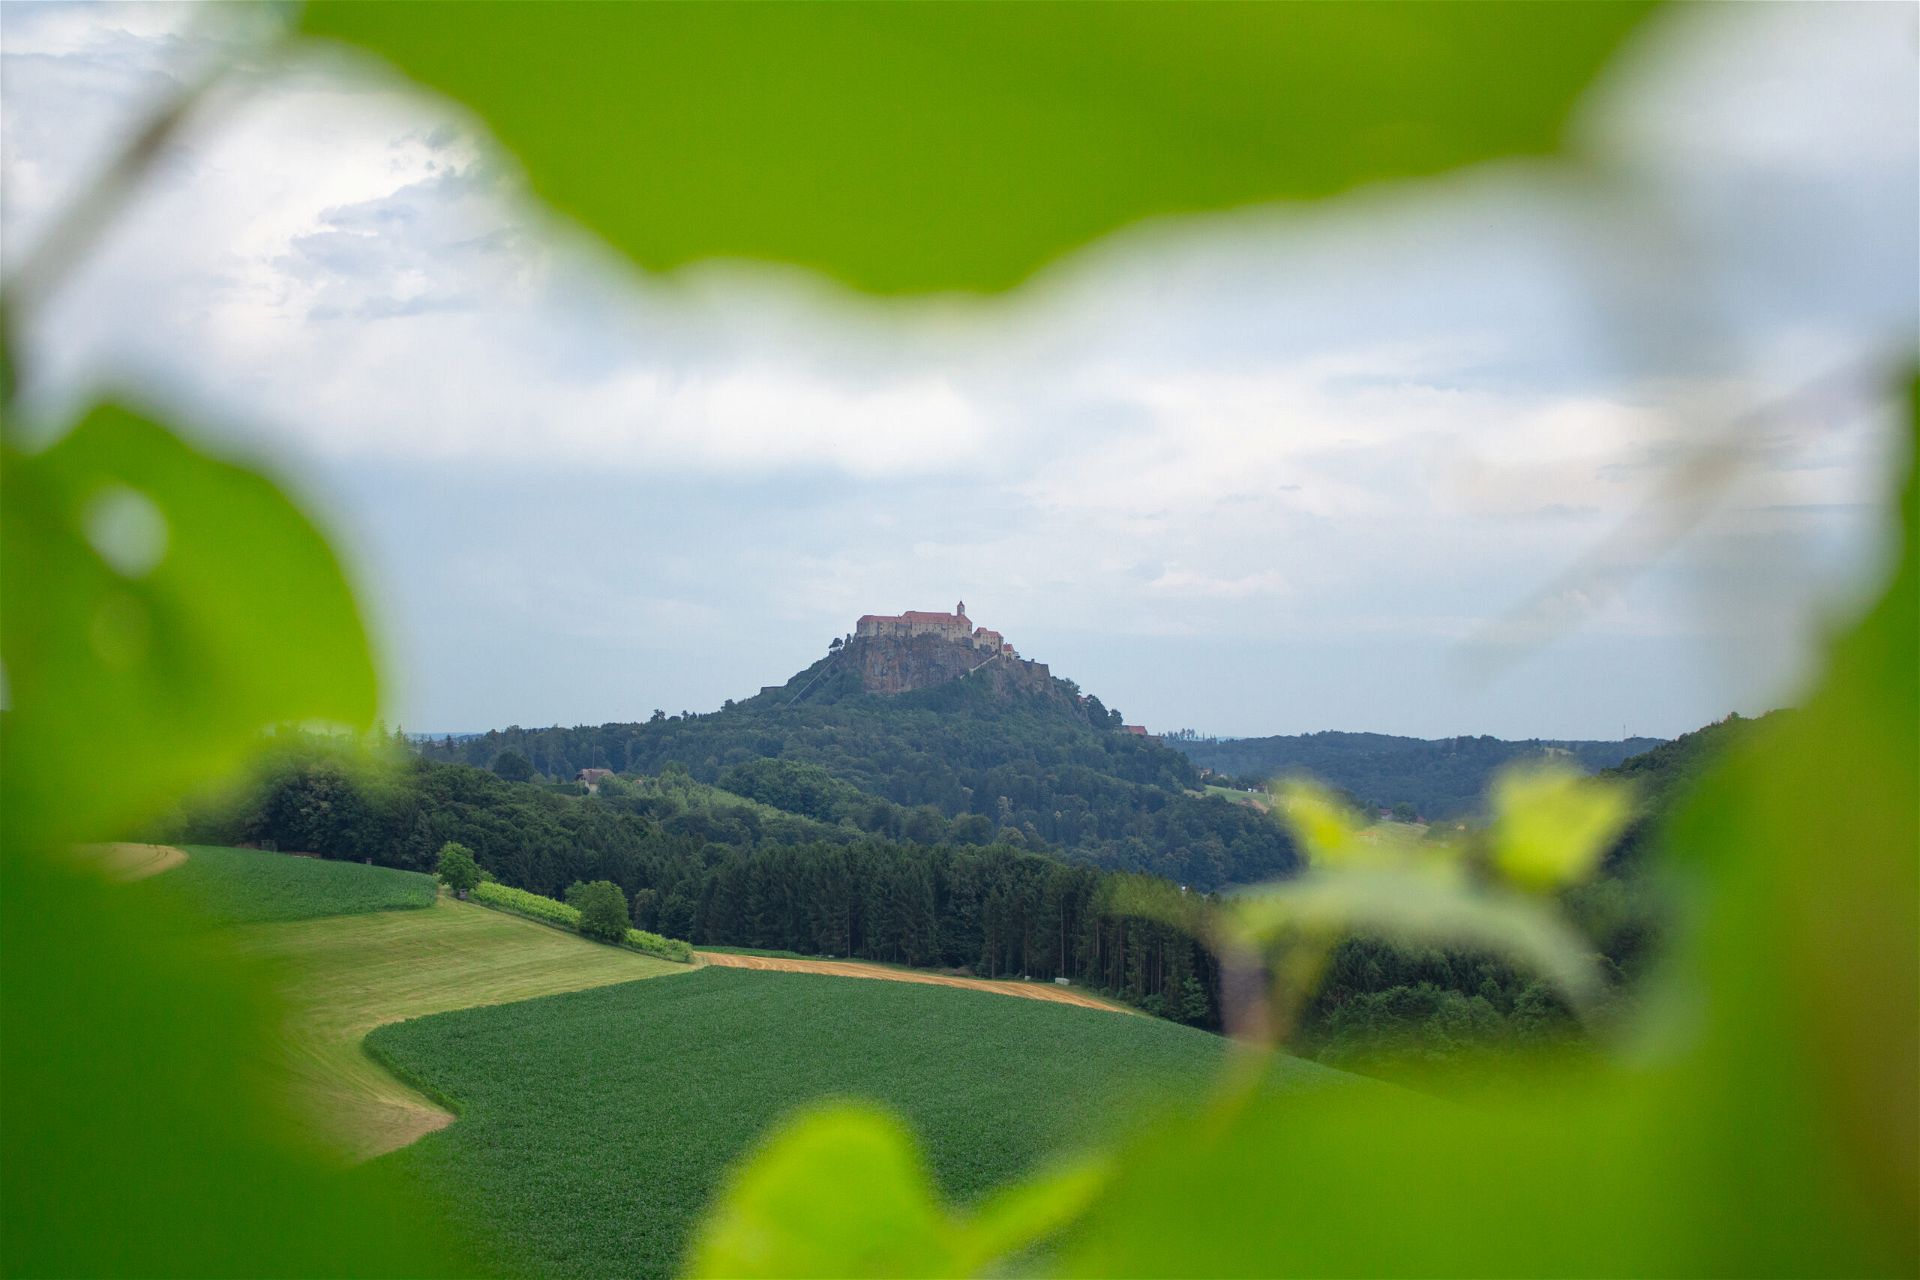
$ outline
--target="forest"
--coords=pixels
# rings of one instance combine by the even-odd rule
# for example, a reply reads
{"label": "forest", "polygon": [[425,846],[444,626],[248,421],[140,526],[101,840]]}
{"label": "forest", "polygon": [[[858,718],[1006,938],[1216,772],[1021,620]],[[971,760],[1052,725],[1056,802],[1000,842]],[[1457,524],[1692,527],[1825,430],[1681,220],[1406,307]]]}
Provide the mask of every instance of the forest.
{"label": "forest", "polygon": [[574,883],[609,879],[628,894],[635,926],[702,945],[770,949],[1046,980],[1064,976],[1156,1013],[1196,1025],[1217,1026],[1217,978],[1204,946],[1168,924],[1128,912],[1129,888],[1147,878],[1073,863],[1008,844],[912,843],[778,811],[695,781],[674,768],[660,778],[603,782],[597,795],[562,794],[538,784],[506,781],[489,771],[402,755],[391,739],[380,744],[387,759],[370,762],[352,746],[290,732],[277,737],[254,784],[180,809],[150,835],[171,842],[257,845],[427,872],[447,840],[467,845],[487,874],[507,885],[558,898]]}
{"label": "forest", "polygon": [[[1186,757],[1158,742],[1119,731],[1117,715],[1067,681],[1055,679],[1047,693],[998,695],[981,683],[963,680],[890,698],[833,688],[814,689],[802,703],[763,694],[707,714],[656,712],[647,722],[507,730],[427,742],[420,749],[430,758],[490,768],[506,751],[521,755],[543,776],[565,780],[589,766],[654,776],[677,764],[699,783],[718,783],[781,804],[807,791],[796,810],[830,821],[852,818],[864,831],[884,833],[901,810],[925,810],[914,838],[931,843],[950,838],[1051,851],[1111,869],[1144,872],[1206,891],[1285,874],[1298,864],[1288,834],[1253,810],[1199,794],[1200,773]],[[795,771],[792,765],[814,766],[825,773]]]}

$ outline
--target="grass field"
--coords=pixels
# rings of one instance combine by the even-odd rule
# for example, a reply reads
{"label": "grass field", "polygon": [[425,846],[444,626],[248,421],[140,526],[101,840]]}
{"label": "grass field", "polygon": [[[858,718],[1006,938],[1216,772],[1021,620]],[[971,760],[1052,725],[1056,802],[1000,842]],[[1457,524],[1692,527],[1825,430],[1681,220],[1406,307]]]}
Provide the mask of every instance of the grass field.
{"label": "grass field", "polygon": [[185,895],[217,922],[243,952],[267,959],[277,974],[287,1009],[288,1087],[326,1145],[358,1158],[392,1150],[448,1122],[452,1116],[398,1081],[366,1055],[361,1040],[373,1027],[396,1020],[686,971],[690,968],[604,945],[515,916],[437,896],[437,883],[425,874],[250,850],[195,846],[150,880],[156,891]]}
{"label": "grass field", "polygon": [[236,931],[243,949],[276,962],[288,1006],[287,1049],[299,1105],[313,1117],[326,1143],[354,1157],[370,1156],[399,1147],[448,1122],[449,1114],[398,1081],[366,1055],[361,1042],[366,1033],[381,1023],[688,971],[688,967],[585,940],[515,916],[442,897],[425,910],[376,913],[244,926]]}
{"label": "grass field", "polygon": [[1252,792],[1224,787],[1208,783],[1199,794],[1207,796],[1216,796],[1237,804],[1264,812],[1270,811],[1271,803],[1270,797],[1264,793]]}
{"label": "grass field", "polygon": [[[673,981],[634,983],[380,1027],[367,1041],[375,1053],[459,1108],[460,1121],[387,1158],[433,1183],[502,1272],[574,1277],[665,1276],[677,1272],[689,1231],[728,1165],[781,1116],[802,1102],[826,1096],[872,1098],[901,1110],[927,1141],[934,1173],[950,1195],[971,1200],[1059,1151],[1115,1134],[1137,1110],[1128,1103],[1143,1080],[1191,1098],[1205,1089],[1226,1048],[1219,1038],[1161,1021],[933,986],[708,967]],[[1277,1080],[1281,1088],[1357,1081],[1325,1068],[1289,1060]]]}
{"label": "grass field", "polygon": [[247,849],[188,846],[186,860],[148,882],[159,891],[183,893],[215,923],[306,920],[320,917],[423,908],[434,903],[438,887],[433,877],[414,872]]}

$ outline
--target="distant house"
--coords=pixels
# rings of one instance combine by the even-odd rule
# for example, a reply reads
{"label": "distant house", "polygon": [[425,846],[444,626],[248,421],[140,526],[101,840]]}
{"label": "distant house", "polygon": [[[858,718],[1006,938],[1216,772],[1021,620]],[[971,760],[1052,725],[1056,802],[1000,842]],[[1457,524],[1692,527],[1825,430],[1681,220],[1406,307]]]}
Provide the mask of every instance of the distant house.
{"label": "distant house", "polygon": [[1145,727],[1140,725],[1122,725],[1123,731],[1129,734],[1137,736],[1147,737],[1151,736]]}
{"label": "distant house", "polygon": [[583,784],[589,794],[595,793],[601,780],[615,776],[614,771],[603,768],[589,768],[580,770],[576,776],[575,781]]}

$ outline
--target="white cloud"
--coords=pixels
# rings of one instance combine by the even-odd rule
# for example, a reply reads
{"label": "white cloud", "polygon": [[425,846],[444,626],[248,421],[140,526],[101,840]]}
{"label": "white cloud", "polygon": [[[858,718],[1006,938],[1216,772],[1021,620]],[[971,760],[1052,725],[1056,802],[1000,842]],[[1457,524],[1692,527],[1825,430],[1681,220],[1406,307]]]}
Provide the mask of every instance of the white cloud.
{"label": "white cloud", "polygon": [[[1222,672],[1215,693],[1146,678],[1114,636],[1239,646],[1245,662],[1284,667],[1290,642],[1395,646],[1389,667],[1433,676],[1441,653],[1540,590],[1661,492],[1700,431],[1913,332],[1912,12],[1781,6],[1689,12],[1674,22],[1703,32],[1685,47],[1648,46],[1643,72],[1609,87],[1587,118],[1588,147],[1637,177],[1615,205],[1521,165],[1303,212],[1260,211],[1157,225],[1098,246],[1003,305],[859,304],[795,273],[726,267],[649,281],[545,223],[453,110],[309,61],[269,77],[256,67],[169,159],[163,180],[27,336],[39,385],[54,400],[117,368],[176,417],[300,460],[302,478],[334,504],[398,631],[392,645],[409,672],[480,616],[510,653],[680,635],[693,655],[651,702],[708,706],[750,684],[728,662],[778,679],[791,634],[834,635],[866,609],[929,606],[960,592],[1011,635],[1051,636],[1065,673],[1105,678],[1136,713],[1250,732],[1290,727],[1284,690],[1238,698],[1249,673]],[[1857,386],[1765,423],[1719,510],[1645,580],[1571,589],[1562,604],[1603,642],[1704,635],[1647,693],[1646,725],[1687,670],[1717,673],[1664,728],[1789,690],[1814,608],[1866,574],[1889,433]],[[11,254],[53,213],[123,122],[209,47],[182,9],[14,8],[0,43],[0,226]],[[505,693],[441,683],[407,718],[452,727],[555,718],[554,698],[593,719],[593,686],[543,674],[508,677]],[[1588,732],[1615,713],[1570,658],[1555,695],[1504,704],[1514,732]],[[1435,689],[1377,704],[1362,680],[1343,724],[1454,732],[1461,702]],[[1645,261],[1654,211],[1681,231],[1659,271],[1613,270]]]}

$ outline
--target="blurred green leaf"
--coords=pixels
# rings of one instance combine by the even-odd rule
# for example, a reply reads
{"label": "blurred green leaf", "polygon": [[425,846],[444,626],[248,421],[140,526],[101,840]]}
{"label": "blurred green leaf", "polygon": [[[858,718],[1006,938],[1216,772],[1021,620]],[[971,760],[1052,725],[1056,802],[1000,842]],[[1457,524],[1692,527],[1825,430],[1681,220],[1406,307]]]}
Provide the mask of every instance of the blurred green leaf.
{"label": "blurred green leaf", "polygon": [[[7,845],[51,849],[81,839],[109,838],[188,789],[231,770],[254,748],[260,730],[278,722],[316,720],[364,726],[375,713],[375,679],[366,637],[342,571],[322,536],[268,479],[197,451],[164,428],[119,408],[101,407],[45,452],[26,455],[8,445],[0,464],[0,575],[7,584],[0,638],[12,702],[3,725],[8,766],[0,783]],[[75,786],[84,777],[111,779],[111,785]]]}
{"label": "blurred green leaf", "polygon": [[1597,991],[1598,977],[1588,944],[1556,913],[1535,900],[1475,884],[1437,856],[1426,866],[1377,867],[1314,871],[1232,896],[1224,905],[1219,926],[1227,937],[1249,947],[1268,947],[1291,938],[1334,939],[1349,935],[1379,937],[1400,945],[1450,947],[1497,954],[1546,979],[1574,1006],[1586,1005]]}
{"label": "blurred green leaf", "polygon": [[1630,789],[1609,779],[1592,778],[1561,767],[1506,769],[1494,781],[1491,797],[1493,818],[1490,834],[1494,865],[1508,881],[1524,889],[1548,890],[1585,880],[1633,816]]}
{"label": "blurred green leaf", "polygon": [[[1600,983],[1588,943],[1549,905],[1475,880],[1454,843],[1420,839],[1396,824],[1368,828],[1318,784],[1296,779],[1277,787],[1278,812],[1307,856],[1311,868],[1303,874],[1225,897],[1218,910],[1213,935],[1229,949],[1257,951],[1304,939],[1316,947],[1355,933],[1413,946],[1458,947],[1500,955],[1543,977],[1576,1007],[1589,1003]],[[1542,802],[1534,790],[1519,793],[1520,812],[1531,821],[1553,822],[1565,816],[1567,803],[1557,787]],[[1577,833],[1529,829],[1543,841],[1572,839]]]}
{"label": "blurred green leaf", "polygon": [[975,1275],[996,1261],[1017,1255],[1041,1241],[1046,1240],[1084,1213],[1105,1185],[1112,1171],[1107,1161],[1098,1159],[1086,1159],[1037,1175],[993,1195],[979,1209],[963,1236],[959,1261],[960,1274]]}
{"label": "blurred green leaf", "polygon": [[991,1197],[971,1221],[951,1214],[942,1206],[914,1137],[890,1114],[865,1106],[842,1104],[813,1109],[790,1120],[736,1170],[702,1227],[692,1251],[691,1274],[706,1277],[830,1277],[967,1276],[1028,1248],[1079,1214],[1104,1182],[1105,1166],[1087,1161],[1037,1176]]}
{"label": "blurred green leaf", "polygon": [[1323,866],[1337,865],[1364,851],[1361,821],[1323,787],[1303,779],[1291,779],[1273,787],[1278,812],[1292,830],[1299,845],[1311,863]]}
{"label": "blurred green leaf", "polygon": [[0,905],[0,1114],[6,1156],[0,1163],[0,1273],[9,1276],[311,1276],[472,1274],[462,1247],[443,1232],[439,1209],[377,1165],[348,1169],[301,1137],[307,1126],[290,1109],[277,1045],[283,1018],[259,964],[185,917],[181,903],[84,872],[77,861],[9,848]]}
{"label": "blurred green leaf", "polygon": [[727,256],[795,262],[875,293],[1006,290],[1064,252],[1140,219],[1331,195],[1368,182],[1436,174],[1500,157],[1554,153],[1575,99],[1653,7],[1644,3],[1081,4],[485,4],[452,12],[438,4],[317,2],[303,12],[304,30],[353,42],[387,57],[418,82],[470,105],[525,167],[538,193],[653,271]]}
{"label": "blurred green leaf", "polygon": [[160,427],[117,409],[101,408],[44,453],[26,455],[7,445],[0,475],[0,570],[6,589],[0,632],[12,705],[4,716],[4,894],[0,894],[0,1123],[6,1137],[0,1270],[9,1275],[434,1274],[465,1269],[412,1192],[375,1170],[344,1170],[303,1140],[274,1068],[281,1017],[262,974],[167,895],[138,894],[87,871],[66,846],[77,837],[107,835],[242,760],[271,722],[307,718],[365,722],[373,715],[373,676],[365,638],[341,572],[319,535],[268,480],[200,454]]}
{"label": "blurred green leaf", "polygon": [[707,1277],[924,1276],[956,1274],[956,1234],[934,1197],[928,1173],[910,1134],[896,1117],[870,1108],[844,1105],[804,1113],[772,1136],[763,1150],[736,1173],[694,1245],[691,1273]]}

